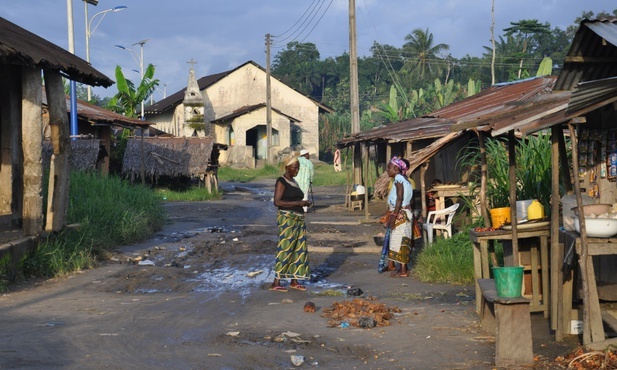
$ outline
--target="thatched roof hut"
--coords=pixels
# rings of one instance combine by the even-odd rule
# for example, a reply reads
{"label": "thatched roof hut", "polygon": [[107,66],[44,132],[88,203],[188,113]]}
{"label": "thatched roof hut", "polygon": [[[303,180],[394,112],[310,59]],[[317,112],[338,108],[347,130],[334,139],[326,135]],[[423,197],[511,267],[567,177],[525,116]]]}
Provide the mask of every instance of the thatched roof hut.
{"label": "thatched roof hut", "polygon": [[[73,170],[88,171],[97,169],[97,164],[101,150],[101,140],[95,139],[82,139],[78,140],[71,140],[70,168]],[[51,141],[44,141],[43,146],[43,162],[44,168],[49,168],[51,156],[53,153],[53,149]]]}
{"label": "thatched roof hut", "polygon": [[213,138],[146,138],[142,139],[132,138],[128,140],[124,156],[122,173],[133,179],[138,178],[142,170],[142,157],[144,175],[154,178],[161,176],[177,177],[181,176],[196,177],[206,172],[210,164],[213,142]]}

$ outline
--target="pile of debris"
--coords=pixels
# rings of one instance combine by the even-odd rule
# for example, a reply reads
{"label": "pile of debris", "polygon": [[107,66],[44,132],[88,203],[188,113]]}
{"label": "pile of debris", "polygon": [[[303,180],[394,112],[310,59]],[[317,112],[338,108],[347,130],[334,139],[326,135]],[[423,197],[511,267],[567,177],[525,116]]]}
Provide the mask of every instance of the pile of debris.
{"label": "pile of debris", "polygon": [[580,346],[578,348],[564,356],[560,356],[555,359],[556,364],[568,369],[613,369],[617,368],[617,354],[612,350],[597,351],[587,350],[584,347]]}
{"label": "pile of debris", "polygon": [[324,307],[322,317],[331,318],[328,322],[328,327],[335,327],[339,326],[344,327],[348,325],[356,327],[367,328],[378,326],[382,327],[390,325],[390,320],[394,317],[394,313],[399,313],[402,311],[397,307],[387,307],[384,303],[372,302],[368,300],[356,298],[351,301],[334,302],[331,307],[325,308]]}

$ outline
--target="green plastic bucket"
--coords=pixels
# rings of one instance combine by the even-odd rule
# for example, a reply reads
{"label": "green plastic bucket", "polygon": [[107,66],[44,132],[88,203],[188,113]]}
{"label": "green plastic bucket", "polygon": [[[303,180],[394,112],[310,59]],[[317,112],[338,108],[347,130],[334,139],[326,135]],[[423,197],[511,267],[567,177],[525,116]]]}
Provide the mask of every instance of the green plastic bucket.
{"label": "green plastic bucket", "polygon": [[521,297],[523,276],[523,267],[493,267],[492,269],[497,291],[497,295],[501,297]]}

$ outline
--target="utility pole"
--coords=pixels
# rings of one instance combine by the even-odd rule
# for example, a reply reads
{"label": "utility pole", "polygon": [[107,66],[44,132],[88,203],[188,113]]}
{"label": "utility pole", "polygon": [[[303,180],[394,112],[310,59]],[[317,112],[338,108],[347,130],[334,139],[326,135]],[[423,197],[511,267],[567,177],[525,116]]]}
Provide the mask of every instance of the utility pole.
{"label": "utility pole", "polygon": [[[70,80],[70,132],[71,136],[73,136],[77,136],[78,132],[77,107],[77,100],[76,83],[74,80]],[[75,54],[74,39],[73,11],[72,0],[67,0],[67,8],[68,30],[68,48],[70,53]],[[72,140],[77,140],[73,137]]]}
{"label": "utility pole", "polygon": [[271,94],[271,85],[270,62],[270,55],[271,35],[266,33],[266,110],[267,132],[267,144],[266,159],[266,163],[272,164],[271,152],[272,138],[272,133]]}
{"label": "utility pole", "polygon": [[[350,101],[351,123],[351,132],[352,134],[360,132],[359,103],[358,73],[356,23],[355,0],[349,0],[349,33],[350,67]],[[353,163],[353,176],[354,184],[362,184],[362,154],[360,148],[360,144],[354,144]]]}

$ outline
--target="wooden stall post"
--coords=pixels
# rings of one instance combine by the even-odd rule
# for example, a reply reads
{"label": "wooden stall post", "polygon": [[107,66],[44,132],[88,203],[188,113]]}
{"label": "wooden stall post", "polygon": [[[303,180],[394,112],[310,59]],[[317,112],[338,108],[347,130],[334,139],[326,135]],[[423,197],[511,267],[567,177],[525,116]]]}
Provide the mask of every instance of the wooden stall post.
{"label": "wooden stall post", "polygon": [[[585,217],[579,217],[580,230],[581,252],[579,256],[579,264],[582,281],[584,307],[583,308],[583,345],[605,340],[598,295],[595,283],[591,285],[589,279],[595,279],[595,275],[592,260],[588,253],[587,235],[585,221]],[[578,164],[578,140],[576,136],[576,130],[573,123],[569,121],[568,125],[570,133],[571,142],[573,174],[578,174],[579,169]],[[574,185],[579,215],[583,215],[582,200],[580,192],[580,185],[578,181],[574,181]]]}
{"label": "wooden stall post", "polygon": [[481,157],[481,183],[480,192],[481,214],[484,221],[484,226],[488,228],[491,226],[490,220],[488,212],[488,208],[486,195],[487,185],[488,169],[486,156],[485,137],[485,132],[478,132],[479,144],[480,151]]}
{"label": "wooden stall post", "polygon": [[45,70],[44,73],[46,84],[46,92],[48,104],[51,133],[51,141],[53,149],[50,164],[47,213],[45,231],[60,231],[65,223],[69,200],[68,196],[70,181],[70,169],[69,160],[71,151],[69,127],[70,127],[66,105],[66,98],[61,76],[57,71]]}
{"label": "wooden stall post", "polygon": [[518,234],[516,218],[516,176],[516,154],[515,152],[516,140],[513,129],[508,134],[509,167],[510,195],[510,206],[512,230],[512,255],[511,266],[520,266],[520,261],[518,239]]}
{"label": "wooden stall post", "polygon": [[40,234],[42,230],[43,219],[42,214],[43,208],[42,185],[43,176],[42,167],[42,90],[40,70],[32,68],[22,67],[22,132],[24,197],[23,198],[23,232],[25,236],[35,236]]}
{"label": "wooden stall post", "polygon": [[[552,195],[551,200],[551,222],[550,233],[551,237],[550,242],[550,268],[550,276],[551,296],[550,305],[551,329],[556,331],[557,325],[558,299],[552,299],[560,289],[559,274],[560,264],[560,255],[564,255],[559,251],[559,206],[560,202],[559,187],[559,136],[563,137],[561,125],[555,125],[551,127],[551,191]],[[556,340],[561,340],[562,333],[556,333]],[[543,292],[543,298],[547,296],[546,292]]]}
{"label": "wooden stall post", "polygon": [[368,206],[369,200],[369,185],[368,180],[370,175],[369,174],[369,145],[367,142],[364,146],[363,156],[365,164],[364,175],[364,184],[365,188],[364,197],[364,208],[365,220],[369,220],[369,204]]}
{"label": "wooden stall post", "polygon": [[17,225],[21,216],[23,203],[21,202],[23,191],[23,183],[21,167],[23,163],[23,156],[21,146],[21,112],[20,108],[21,100],[21,79],[18,66],[4,65],[0,70],[0,80],[2,80],[2,97],[0,101],[0,144],[0,190],[0,214],[12,214],[11,223]]}

